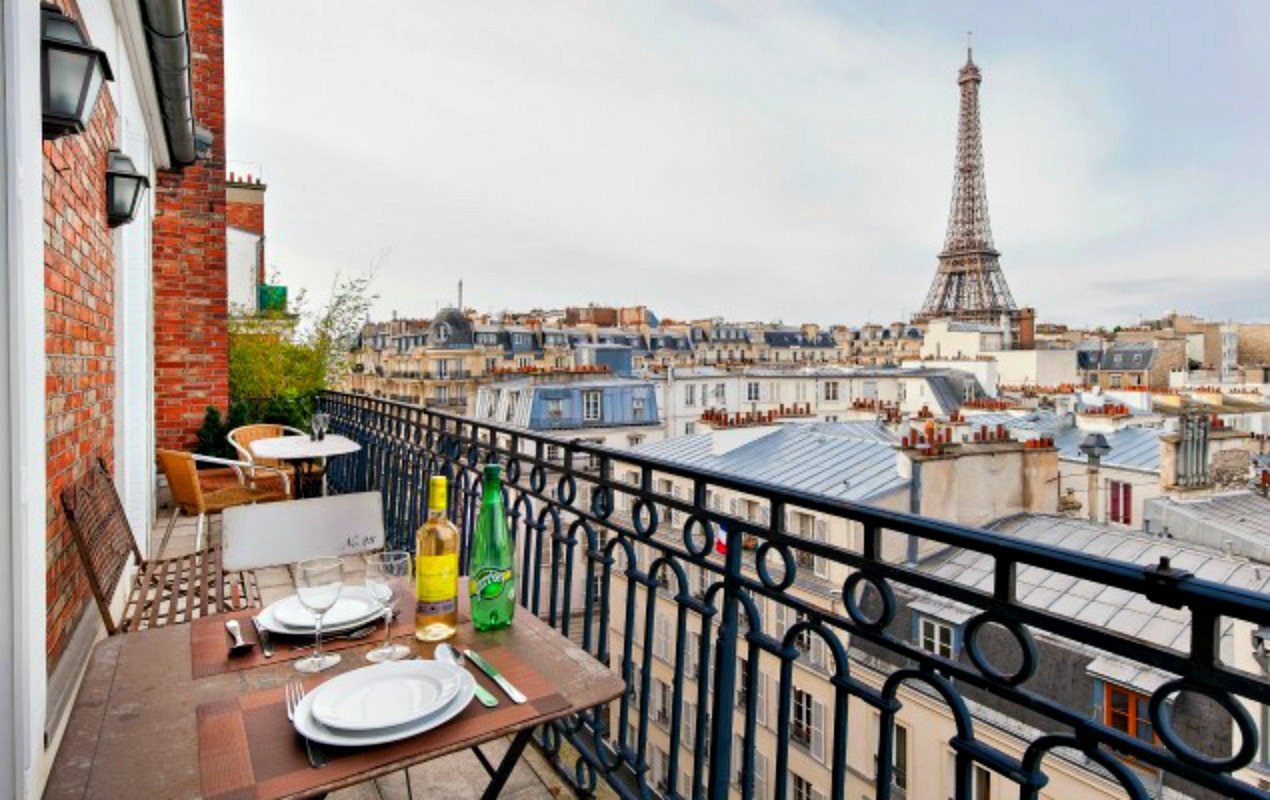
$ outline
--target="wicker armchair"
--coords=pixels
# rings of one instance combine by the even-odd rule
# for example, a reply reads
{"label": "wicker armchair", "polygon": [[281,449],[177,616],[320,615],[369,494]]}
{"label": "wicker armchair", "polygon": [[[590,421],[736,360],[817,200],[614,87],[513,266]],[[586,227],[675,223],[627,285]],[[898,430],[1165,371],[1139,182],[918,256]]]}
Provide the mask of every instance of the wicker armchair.
{"label": "wicker armchair", "polygon": [[[167,479],[172,495],[174,508],[159,549],[159,555],[163,553],[178,516],[183,513],[197,518],[195,549],[199,550],[207,514],[220,512],[230,507],[261,502],[270,502],[290,499],[290,478],[286,473],[271,467],[177,451],[159,449],[157,455],[159,464]],[[205,491],[197,467],[197,463],[207,463],[231,468],[238,477],[238,482],[229,486]],[[245,475],[247,471],[270,471],[278,475],[281,483],[280,489],[247,485]]]}
{"label": "wicker armchair", "polygon": [[[280,424],[260,423],[237,427],[228,433],[227,440],[239,455],[241,461],[251,465],[246,473],[246,481],[248,485],[265,488],[277,488],[279,483],[279,474],[284,474],[293,484],[295,480],[294,470],[292,466],[276,459],[261,458],[256,456],[251,448],[252,443],[260,439],[273,438],[288,435],[308,435],[303,430]],[[256,466],[269,468],[257,471]]]}

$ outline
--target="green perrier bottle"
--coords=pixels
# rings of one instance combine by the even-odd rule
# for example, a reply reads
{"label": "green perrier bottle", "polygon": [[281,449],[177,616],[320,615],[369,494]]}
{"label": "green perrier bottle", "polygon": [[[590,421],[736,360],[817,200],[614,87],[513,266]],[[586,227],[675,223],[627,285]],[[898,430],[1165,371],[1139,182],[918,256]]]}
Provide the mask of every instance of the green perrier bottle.
{"label": "green perrier bottle", "polygon": [[512,621],[515,604],[513,568],[513,552],[501,490],[501,467],[495,463],[484,467],[482,502],[470,551],[469,574],[470,609],[474,627],[479,631],[494,630],[508,626]]}

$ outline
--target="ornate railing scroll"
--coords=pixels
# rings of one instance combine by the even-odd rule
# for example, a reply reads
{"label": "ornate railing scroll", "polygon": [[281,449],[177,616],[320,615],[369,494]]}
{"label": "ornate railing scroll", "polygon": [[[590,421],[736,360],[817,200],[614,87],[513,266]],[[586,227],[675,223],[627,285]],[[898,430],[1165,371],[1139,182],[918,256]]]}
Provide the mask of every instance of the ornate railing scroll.
{"label": "ornate railing scroll", "polygon": [[[495,459],[506,467],[507,508],[518,548],[519,602],[621,673],[630,688],[620,702],[541,729],[536,743],[563,777],[584,795],[604,781],[621,797],[795,797],[855,798],[862,781],[876,798],[902,797],[895,765],[896,715],[914,691],[945,708],[953,734],[941,744],[953,753],[951,794],[959,800],[974,798],[977,770],[1017,785],[1020,798],[1040,798],[1056,763],[1093,773],[1100,785],[1136,799],[1154,796],[1156,779],[1193,797],[1261,798],[1257,714],[1270,700],[1270,680],[1223,662],[1222,625],[1231,620],[1258,630],[1270,626],[1270,596],[1194,578],[1166,563],[1144,566],[1093,557],[996,533],[829,499],[474,419],[358,395],[326,393],[318,401],[337,431],[363,444],[360,453],[331,462],[327,477],[334,491],[377,489],[382,493],[390,546],[412,549],[413,532],[423,517],[425,479],[438,472],[452,478],[452,511],[466,546],[479,498],[481,465]],[[1029,685],[1051,651],[1035,637],[1102,654],[1173,676],[1152,692],[1145,710],[1154,740],[1129,735],[1084,708]],[[1017,571],[1028,566],[1122,591],[1188,614],[1191,635],[1186,650],[1170,649],[1019,602],[1015,595]],[[983,592],[938,578],[918,564],[884,557],[885,539],[896,536],[992,556],[992,592]],[[961,631],[962,657],[946,658],[920,646],[896,624],[907,597],[936,596],[973,610]],[[1185,740],[1172,713],[1181,692],[1195,698],[1229,734],[1230,752],[1204,752]],[[978,736],[985,724],[976,708],[1023,709],[1034,735],[1012,751]],[[854,549],[786,530],[789,509],[855,524],[863,533]],[[795,760],[816,753],[829,779],[818,785],[795,785]],[[812,668],[826,690],[819,726],[794,678],[806,682]],[[849,751],[855,736],[874,743],[875,774],[850,764]],[[758,503],[759,515],[723,509],[715,494],[740,493]],[[811,563],[836,565],[845,579],[832,584],[812,573]],[[1002,668],[987,642],[1013,642],[1012,664]],[[767,690],[756,664],[778,664],[774,686]],[[650,732],[670,743],[654,757]],[[663,690],[653,672],[674,674]],[[810,602],[818,592],[834,602]]]}

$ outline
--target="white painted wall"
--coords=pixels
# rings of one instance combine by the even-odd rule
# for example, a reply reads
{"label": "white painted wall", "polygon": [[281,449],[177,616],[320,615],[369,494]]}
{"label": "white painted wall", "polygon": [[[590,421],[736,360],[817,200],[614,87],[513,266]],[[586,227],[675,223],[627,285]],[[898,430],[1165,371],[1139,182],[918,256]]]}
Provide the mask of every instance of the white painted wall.
{"label": "white painted wall", "polygon": [[[154,213],[154,192],[148,191],[134,221],[113,229],[116,263],[115,310],[116,358],[114,476],[129,522],[143,552],[147,552],[149,524],[154,517],[154,454],[152,225]],[[116,22],[112,6],[103,0],[82,3],[81,8],[100,22],[89,32],[95,42],[106,43],[116,81],[107,85],[118,111],[116,144],[154,184],[154,138],[162,139],[162,130],[152,129],[144,109],[139,73],[150,65],[132,61],[124,28]]]}
{"label": "white painted wall", "polygon": [[20,0],[4,0],[0,22],[0,55],[4,63],[0,84],[0,140],[0,179],[3,183],[0,235],[4,263],[0,267],[0,405],[0,523],[6,534],[0,537],[0,703],[11,710],[0,713],[0,796],[24,798],[38,796],[42,785],[43,763],[42,733],[46,699],[45,652],[44,498],[45,486],[44,312],[43,259],[43,162],[39,86],[39,4]]}
{"label": "white painted wall", "polygon": [[257,288],[258,262],[258,248],[261,237],[251,232],[231,227],[227,231],[227,258],[229,307],[232,313],[255,313],[258,307]]}
{"label": "white painted wall", "polygon": [[1008,386],[1049,386],[1072,385],[1079,383],[1076,350],[1016,350],[995,352],[991,354],[996,361],[1000,384]]}

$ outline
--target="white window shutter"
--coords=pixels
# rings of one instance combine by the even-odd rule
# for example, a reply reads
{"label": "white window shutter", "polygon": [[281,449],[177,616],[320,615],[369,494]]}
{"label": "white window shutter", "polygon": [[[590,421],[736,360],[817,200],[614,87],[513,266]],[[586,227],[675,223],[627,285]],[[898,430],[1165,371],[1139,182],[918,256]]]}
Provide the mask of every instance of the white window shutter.
{"label": "white window shutter", "polygon": [[[823,578],[829,577],[829,560],[821,556],[815,556],[813,560],[813,571],[816,576]],[[816,519],[814,527],[814,538],[816,542],[823,544],[827,543],[827,523],[821,519]]]}
{"label": "white window shutter", "polygon": [[760,520],[763,525],[770,525],[771,518],[770,509],[765,506],[760,509]]}
{"label": "white window shutter", "polygon": [[779,602],[774,602],[773,607],[773,620],[774,626],[772,634],[777,640],[782,640],[791,623],[791,610]]}
{"label": "white window shutter", "polygon": [[695,733],[696,709],[695,704],[689,701],[684,701],[682,708],[683,720],[681,735],[681,745],[690,749],[694,747]]}
{"label": "white window shutter", "polygon": [[754,763],[754,776],[753,783],[755,800],[764,800],[768,797],[767,788],[767,775],[768,759],[766,755],[760,752],[756,752]]}
{"label": "white window shutter", "polygon": [[826,666],[827,660],[827,650],[826,645],[822,637],[818,635],[812,634],[810,652],[811,661],[814,666],[822,668]]}
{"label": "white window shutter", "polygon": [[767,686],[770,679],[766,673],[760,672],[756,683],[755,704],[755,716],[756,722],[760,725],[767,725]]}
{"label": "white window shutter", "polygon": [[734,735],[732,746],[732,777],[734,783],[740,783],[739,779],[742,774],[742,768],[743,746],[742,737],[739,733]]}
{"label": "white window shutter", "polygon": [[738,500],[734,497],[729,499],[729,513],[735,516],[738,512]]}
{"label": "white window shutter", "polygon": [[824,761],[824,705],[817,701],[813,700],[812,707],[812,731],[811,750],[813,757],[822,762]]}

